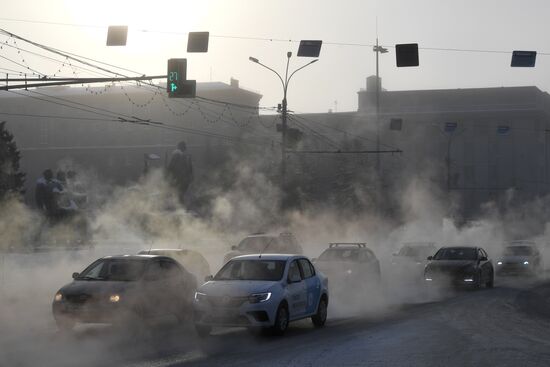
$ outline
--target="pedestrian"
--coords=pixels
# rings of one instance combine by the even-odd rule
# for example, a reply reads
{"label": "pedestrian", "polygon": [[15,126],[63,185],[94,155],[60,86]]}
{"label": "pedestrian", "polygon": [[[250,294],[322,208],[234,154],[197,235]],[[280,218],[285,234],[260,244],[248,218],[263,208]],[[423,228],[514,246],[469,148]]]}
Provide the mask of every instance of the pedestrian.
{"label": "pedestrian", "polygon": [[193,168],[191,156],[186,151],[186,145],[184,141],[180,141],[177,145],[176,149],[172,152],[169,163],[167,167],[167,173],[168,179],[171,184],[177,191],[180,202],[183,204],[185,195],[193,179]]}

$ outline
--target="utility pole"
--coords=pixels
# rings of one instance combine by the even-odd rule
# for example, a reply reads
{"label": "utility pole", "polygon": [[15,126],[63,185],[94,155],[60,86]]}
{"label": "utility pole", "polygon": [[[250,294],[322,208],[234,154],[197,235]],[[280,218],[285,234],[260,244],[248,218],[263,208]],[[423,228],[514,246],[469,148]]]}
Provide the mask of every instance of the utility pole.
{"label": "utility pole", "polygon": [[[373,50],[376,54],[376,150],[379,151],[380,149],[380,121],[379,117],[380,111],[380,99],[381,87],[379,73],[379,53],[387,53],[388,51],[386,48],[379,46],[378,37],[376,39],[376,44],[373,48]],[[379,177],[380,175],[380,171],[381,167],[380,160],[380,155],[376,155],[376,170]]]}

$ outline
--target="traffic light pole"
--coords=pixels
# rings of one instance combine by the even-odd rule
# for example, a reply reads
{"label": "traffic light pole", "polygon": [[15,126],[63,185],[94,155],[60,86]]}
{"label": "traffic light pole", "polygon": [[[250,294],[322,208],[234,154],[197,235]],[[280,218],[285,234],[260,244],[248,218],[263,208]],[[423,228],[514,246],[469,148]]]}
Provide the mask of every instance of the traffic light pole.
{"label": "traffic light pole", "polygon": [[[167,75],[162,75],[158,76],[125,77],[111,78],[64,78],[58,79],[54,78],[50,79],[40,78],[19,78],[9,79],[6,77],[5,81],[6,85],[0,87],[0,90],[23,89],[39,87],[71,85],[77,84],[92,83],[114,82],[131,81],[149,81],[155,79],[166,79]],[[24,82],[24,84],[19,84],[9,85],[8,82]]]}

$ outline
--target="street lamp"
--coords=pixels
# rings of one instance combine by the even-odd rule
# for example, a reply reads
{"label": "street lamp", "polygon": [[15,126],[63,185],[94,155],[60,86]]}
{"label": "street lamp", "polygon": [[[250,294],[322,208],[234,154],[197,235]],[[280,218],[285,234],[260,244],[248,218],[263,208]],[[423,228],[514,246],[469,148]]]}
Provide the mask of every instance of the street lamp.
{"label": "street lamp", "polygon": [[[380,127],[379,118],[380,98],[380,94],[381,88],[379,76],[379,53],[383,54],[388,52],[388,49],[378,45],[378,37],[376,40],[376,44],[373,48],[373,50],[376,54],[376,89],[377,87],[376,94],[376,150],[380,152]],[[376,171],[380,177],[380,156],[378,153],[376,156]]]}
{"label": "street lamp", "polygon": [[287,61],[285,75],[284,79],[276,70],[260,62],[257,58],[250,56],[249,60],[267,69],[276,74],[280,81],[283,89],[282,112],[282,128],[281,130],[282,134],[281,157],[281,184],[284,194],[286,190],[286,157],[287,135],[287,92],[290,81],[295,73],[312,64],[319,60],[315,59],[295,70],[289,75],[289,62],[293,52],[287,52]]}

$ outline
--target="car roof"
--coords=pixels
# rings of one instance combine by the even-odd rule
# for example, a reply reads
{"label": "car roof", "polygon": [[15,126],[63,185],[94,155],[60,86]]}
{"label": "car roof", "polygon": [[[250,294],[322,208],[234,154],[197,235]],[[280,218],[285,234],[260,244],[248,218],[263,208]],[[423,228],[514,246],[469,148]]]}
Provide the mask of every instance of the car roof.
{"label": "car roof", "polygon": [[506,249],[513,248],[527,248],[538,249],[536,245],[532,243],[515,243],[517,244],[512,244],[505,246]]}
{"label": "car roof", "polygon": [[265,237],[270,238],[276,238],[280,236],[276,234],[257,233],[255,233],[255,234],[251,234],[246,236],[245,238]]}
{"label": "car roof", "polygon": [[512,241],[508,242],[506,247],[519,246],[527,246],[536,247],[536,243],[532,241],[522,240],[515,240],[517,241]]}
{"label": "car roof", "polygon": [[477,249],[481,247],[477,246],[464,245],[462,246],[445,246],[440,248],[443,249],[466,249],[464,248],[473,249]]}
{"label": "car roof", "polygon": [[101,258],[104,259],[113,259],[122,260],[120,259],[127,260],[140,260],[144,261],[149,260],[153,258],[168,258],[165,256],[159,255],[139,254],[128,254],[124,255],[109,255]]}
{"label": "car roof", "polygon": [[435,247],[435,242],[423,241],[418,241],[414,242],[405,242],[402,247]]}
{"label": "car roof", "polygon": [[232,260],[236,259],[243,260],[284,260],[284,261],[295,258],[306,258],[306,257],[302,255],[292,254],[249,254],[247,255],[243,255],[232,258]]}
{"label": "car roof", "polygon": [[146,250],[142,250],[137,254],[140,255],[157,255],[167,253],[197,253],[196,251],[187,249],[178,249],[160,248],[156,248],[154,249]]}

